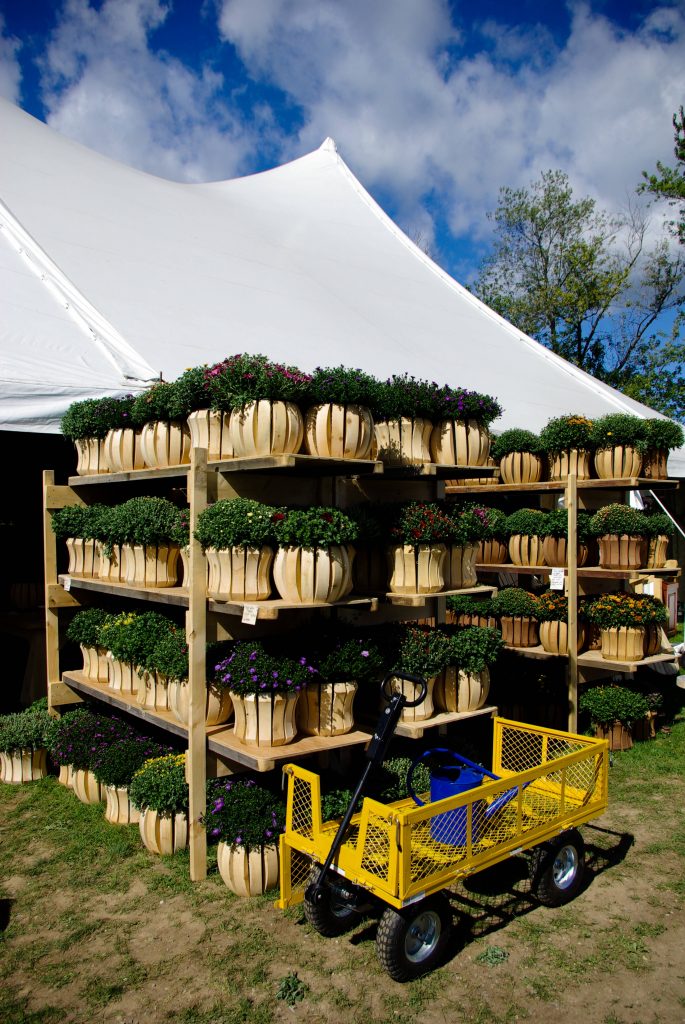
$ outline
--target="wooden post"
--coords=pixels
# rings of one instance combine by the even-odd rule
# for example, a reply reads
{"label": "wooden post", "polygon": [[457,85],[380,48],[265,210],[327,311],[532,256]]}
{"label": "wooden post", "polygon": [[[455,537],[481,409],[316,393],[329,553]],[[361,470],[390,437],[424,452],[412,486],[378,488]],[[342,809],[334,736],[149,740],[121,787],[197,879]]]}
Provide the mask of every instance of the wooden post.
{"label": "wooden post", "polygon": [[577,532],[577,515],[578,499],[576,474],[570,474],[567,479],[565,494],[568,522],[568,553],[567,582],[568,618],[568,729],[573,732],[577,732],[578,694],[578,653],[577,649],[578,627],[578,587],[577,564],[578,539]]}
{"label": "wooden post", "polygon": [[206,831],[200,820],[204,815],[206,807],[206,737],[205,714],[206,674],[206,566],[201,546],[194,536],[198,517],[207,504],[207,450],[193,447],[191,454],[191,465],[188,482],[188,498],[190,505],[190,556],[189,607],[186,618],[186,631],[189,648],[189,710],[186,776],[189,787],[189,816],[190,876],[193,881],[203,880],[207,874]]}
{"label": "wooden post", "polygon": [[60,682],[59,659],[59,622],[58,611],[50,604],[50,595],[57,582],[57,563],[56,540],[51,524],[48,509],[48,492],[54,485],[54,471],[46,469],[43,473],[43,520],[45,608],[46,612],[46,648],[48,708],[52,711],[51,692],[51,684]]}

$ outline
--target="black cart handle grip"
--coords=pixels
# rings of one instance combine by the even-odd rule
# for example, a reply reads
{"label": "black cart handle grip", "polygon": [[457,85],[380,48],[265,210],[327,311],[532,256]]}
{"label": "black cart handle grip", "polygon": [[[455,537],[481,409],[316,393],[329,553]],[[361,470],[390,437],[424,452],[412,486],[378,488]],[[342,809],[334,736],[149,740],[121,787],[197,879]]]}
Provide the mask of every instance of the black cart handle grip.
{"label": "black cart handle grip", "polygon": [[426,697],[428,690],[427,682],[424,677],[418,675],[396,671],[385,676],[381,685],[381,690],[383,697],[389,704],[394,692],[388,685],[395,678],[411,682],[419,686],[419,696],[415,699],[410,701],[405,698],[403,706],[409,708],[418,706]]}

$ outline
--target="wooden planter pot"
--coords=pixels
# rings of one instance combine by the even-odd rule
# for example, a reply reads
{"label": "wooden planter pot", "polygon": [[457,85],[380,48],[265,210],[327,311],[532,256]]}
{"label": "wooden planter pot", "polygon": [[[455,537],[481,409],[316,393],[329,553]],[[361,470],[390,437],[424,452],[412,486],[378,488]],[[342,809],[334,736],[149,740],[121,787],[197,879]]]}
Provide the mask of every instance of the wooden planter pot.
{"label": "wooden planter pot", "polygon": [[72,785],[75,794],[80,801],[85,804],[96,804],[101,802],[104,798],[102,785],[97,780],[92,772],[88,770],[75,769],[73,773],[73,781]]}
{"label": "wooden planter pot", "polygon": [[94,540],[87,540],[80,538],[67,538],[66,543],[69,559],[67,573],[70,575],[91,578],[99,576],[100,568],[100,554],[99,547]]}
{"label": "wooden planter pot", "polygon": [[[436,681],[434,677],[426,678],[427,690],[425,698],[415,707],[403,707],[400,721],[407,722],[423,721],[433,716],[435,710],[433,694]],[[403,693],[408,701],[415,700],[419,692],[418,685],[410,681],[393,676],[390,680],[390,691]]]}
{"label": "wooden planter pot", "polygon": [[147,424],[142,428],[140,444],[145,466],[149,468],[162,468],[190,463],[190,433],[187,423],[156,421]]}
{"label": "wooden planter pot", "polygon": [[487,668],[478,673],[468,673],[453,666],[449,666],[436,677],[433,695],[436,708],[440,711],[464,713],[477,710],[485,705],[490,689],[490,674]]}
{"label": "wooden planter pot", "polygon": [[[452,487],[489,486],[495,487],[499,485],[500,479],[497,474],[493,473],[489,475],[481,477],[473,476],[463,476],[451,479],[445,479],[445,484]],[[483,466],[495,468],[498,464],[489,456]]]}
{"label": "wooden planter pot", "polygon": [[104,439],[89,438],[75,441],[77,456],[77,474],[86,476],[102,474],[110,472],[107,458]]}
{"label": "wooden planter pot", "polygon": [[304,422],[304,442],[307,453],[314,456],[341,459],[364,459],[369,458],[374,438],[374,426],[371,414],[367,408],[357,405],[344,405],[328,403],[312,407],[306,411]]}
{"label": "wooden planter pot", "polygon": [[645,628],[643,651],[643,657],[649,657],[661,653],[662,635],[662,628],[654,624],[648,624]]}
{"label": "wooden planter pot", "polygon": [[645,635],[645,627],[615,627],[601,630],[601,654],[604,659],[633,662],[642,660],[644,655]]}
{"label": "wooden planter pot", "polygon": [[277,846],[267,846],[247,851],[240,847],[233,847],[222,841],[217,845],[217,866],[222,879],[228,888],[238,896],[245,897],[260,895],[269,890],[277,887],[279,879],[279,859]]}
{"label": "wooden planter pot", "polygon": [[299,693],[289,694],[276,693],[266,696],[248,695],[243,697],[231,691],[234,711],[234,734],[241,743],[258,747],[281,746],[293,741],[296,734],[296,710]]}
{"label": "wooden planter pot", "polygon": [[291,546],[278,548],[274,561],[273,572],[274,582],[280,596],[286,601],[296,603],[306,603],[318,601],[333,603],[342,599],[352,590],[352,562],[355,553],[348,545],[333,545],[328,548],[307,549]]}
{"label": "wooden planter pot", "polygon": [[353,571],[354,589],[356,593],[365,594],[373,594],[384,593],[387,589],[388,570],[386,553],[381,546],[362,545],[364,546],[355,546],[354,551]]}
{"label": "wooden planter pot", "polygon": [[553,481],[566,479],[570,473],[575,473],[578,480],[590,479],[591,475],[590,457],[591,452],[577,449],[570,449],[562,452],[549,453],[549,479]]}
{"label": "wooden planter pot", "polygon": [[527,616],[502,616],[500,620],[503,642],[509,646],[518,647],[529,647],[539,644],[538,621]]}
{"label": "wooden planter pot", "polygon": [[74,770],[72,765],[61,765],[59,768],[58,779],[58,783],[68,788],[73,788],[73,782]]}
{"label": "wooden planter pot", "polygon": [[247,404],[243,409],[235,410],[230,415],[229,429],[235,457],[254,457],[297,453],[301,449],[304,433],[304,425],[302,413],[296,405],[289,402],[261,400]]}
{"label": "wooden planter pot", "polygon": [[122,554],[124,581],[127,585],[155,588],[163,588],[176,586],[178,581],[178,563],[180,555],[179,544],[143,545],[122,545]]}
{"label": "wooden planter pot", "polygon": [[167,813],[154,811],[148,808],[140,812],[139,827],[140,835],[144,846],[151,852],[158,855],[171,855],[179,850],[185,849],[188,844],[188,821],[186,813]]}
{"label": "wooden planter pot", "polygon": [[221,601],[235,600],[251,602],[265,600],[271,595],[271,567],[274,557],[274,552],[270,547],[252,548],[240,546],[229,549],[206,548],[208,571],[207,593],[210,598]]}
{"label": "wooden planter pot", "polygon": [[356,681],[337,681],[329,683],[312,683],[307,685],[300,695],[297,705],[297,724],[300,731],[306,735],[331,736],[343,735],[351,731],[354,725],[353,706],[358,687]]}
{"label": "wooden planter pot", "polygon": [[479,548],[477,543],[462,545],[448,545],[444,568],[444,588],[447,590],[471,588],[477,585],[476,562]]}
{"label": "wooden planter pot", "polygon": [[543,549],[543,538],[536,535],[525,535],[515,534],[510,537],[508,546],[510,561],[514,564],[524,566],[540,566],[545,564]]}
{"label": "wooden planter pot", "polygon": [[[233,710],[233,705],[229,691],[225,688],[210,684],[206,684],[205,711],[205,725],[212,726],[225,723],[229,720]],[[183,680],[170,680],[168,684],[168,691],[169,707],[177,720],[184,725],[188,725],[190,697],[188,679]]]}
{"label": "wooden planter pot", "polygon": [[139,675],[139,684],[136,699],[137,704],[148,709],[167,710],[169,706],[169,690],[167,677],[155,672],[141,671]]}
{"label": "wooden planter pot", "polygon": [[141,440],[141,433],[131,428],[111,429],[105,437],[105,456],[111,472],[128,472],[143,469],[145,464],[143,454]]}
{"label": "wooden planter pot", "polygon": [[646,568],[663,568],[667,559],[667,555],[669,539],[668,535],[659,535],[649,539],[646,563]]}
{"label": "wooden planter pot", "polygon": [[193,411],[187,418],[191,447],[206,448],[208,461],[221,461],[230,459],[234,457],[233,443],[230,428],[230,414],[206,409]]}
{"label": "wooden planter pot", "polygon": [[430,442],[433,426],[431,421],[421,418],[401,418],[394,420],[374,423],[374,444],[372,450],[376,450],[376,457],[386,465],[392,466],[403,465],[417,465],[431,462]]}
{"label": "wooden planter pot", "polygon": [[456,615],[448,610],[448,624],[458,625],[460,627],[469,627],[473,626],[483,628],[498,628],[497,619],[493,616],[485,616],[476,614],[460,613]]}
{"label": "wooden planter pot", "polygon": [[108,681],[108,668],[109,664],[107,656],[107,651],[103,648],[87,648],[82,645],[80,647],[83,659],[83,671],[87,678],[96,681]]}
{"label": "wooden planter pot", "polygon": [[619,479],[635,477],[639,476],[642,463],[642,457],[632,446],[616,446],[616,447],[597,450],[594,457],[594,463],[597,476],[601,479]]}
{"label": "wooden planter pot", "polygon": [[108,785],[105,788],[106,801],[105,820],[114,825],[126,825],[140,823],[140,812],[131,803],[127,787],[119,787]]}
{"label": "wooden planter pot", "polygon": [[482,540],[479,545],[477,557],[477,562],[485,564],[502,564],[506,562],[508,557],[508,544],[498,539]]}
{"label": "wooden planter pot", "polygon": [[108,661],[108,686],[112,691],[128,694],[137,694],[141,686],[145,685],[136,667],[131,663],[126,663],[114,658],[109,651],[107,655]]}
{"label": "wooden planter pot", "polygon": [[490,448],[490,436],[488,430],[474,419],[465,420],[440,420],[433,429],[430,440],[430,448],[432,459],[435,463],[442,465],[475,466],[483,466],[487,464]]}
{"label": "wooden planter pot", "polygon": [[642,742],[652,740],[656,738],[656,726],[657,712],[649,710],[644,718],[636,721],[631,725],[632,734],[632,738],[636,741]]}
{"label": "wooden planter pot", "polygon": [[[558,655],[568,655],[568,626],[566,622],[559,620],[540,622],[539,627],[540,642],[547,653]],[[579,624],[577,628],[577,651],[581,652],[585,639],[585,631],[583,626]]]}
{"label": "wooden planter pot", "polygon": [[502,484],[520,484],[535,483],[541,480],[543,465],[541,457],[528,452],[513,452],[500,460],[500,475]]}
{"label": "wooden planter pot", "polygon": [[659,449],[649,449],[643,457],[642,467],[640,472],[642,477],[652,479],[664,479],[668,477],[668,472],[667,463],[669,454],[667,450]]}
{"label": "wooden planter pot", "polygon": [[39,780],[47,776],[47,752],[45,748],[23,748],[10,752],[0,752],[0,782],[16,784]]}
{"label": "wooden planter pot", "polygon": [[107,555],[104,549],[104,545],[99,544],[97,545],[100,557],[99,564],[99,578],[105,582],[114,583],[124,582],[125,578],[124,567],[124,560],[122,552],[122,546],[118,545],[113,546],[111,555]]}
{"label": "wooden planter pot", "polygon": [[595,724],[595,736],[601,739],[608,740],[610,751],[625,751],[631,749],[633,744],[631,728],[623,723],[616,721],[610,725]]}
{"label": "wooden planter pot", "polygon": [[396,545],[388,548],[388,562],[390,573],[389,588],[392,593],[436,593],[444,589],[445,583],[444,571],[447,558],[447,547],[443,544],[422,544],[417,546],[407,545]]}
{"label": "wooden planter pot", "polygon": [[642,537],[626,535],[605,535],[598,538],[599,548],[599,567],[610,569],[631,569],[640,568],[645,562],[647,545]]}
{"label": "wooden planter pot", "polygon": [[[547,566],[556,567],[568,566],[568,542],[566,538],[544,537],[542,547],[544,562]],[[583,543],[579,543],[577,551],[577,567],[585,565],[587,561],[589,553],[588,545]]]}

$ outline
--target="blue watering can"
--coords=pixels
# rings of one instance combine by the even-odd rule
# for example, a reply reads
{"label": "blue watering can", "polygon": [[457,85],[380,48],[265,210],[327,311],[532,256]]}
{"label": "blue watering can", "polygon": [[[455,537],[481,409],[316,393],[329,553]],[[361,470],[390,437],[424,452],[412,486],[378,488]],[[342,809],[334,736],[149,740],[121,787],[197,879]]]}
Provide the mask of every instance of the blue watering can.
{"label": "blue watering can", "polygon": [[[461,794],[480,787],[485,777],[498,782],[500,778],[481,766],[446,748],[434,748],[424,752],[413,761],[407,776],[407,789],[417,805],[426,806],[416,794],[412,785],[413,776],[416,766],[428,757],[440,755],[448,762],[431,768],[430,801],[434,802]],[[430,820],[430,832],[433,839],[446,845],[465,846],[467,833],[467,805],[435,816]],[[476,843],[484,826],[517,795],[517,786],[499,795],[489,806],[486,800],[475,800],[472,805],[472,841]]]}

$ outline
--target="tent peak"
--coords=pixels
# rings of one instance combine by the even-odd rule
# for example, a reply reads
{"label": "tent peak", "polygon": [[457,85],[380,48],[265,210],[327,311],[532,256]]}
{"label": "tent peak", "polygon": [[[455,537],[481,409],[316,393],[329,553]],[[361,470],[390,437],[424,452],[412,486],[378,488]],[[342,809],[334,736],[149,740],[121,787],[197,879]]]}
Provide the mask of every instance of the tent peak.
{"label": "tent peak", "polygon": [[337,153],[338,149],[335,140],[329,136],[323,142],[320,147],[319,146],[320,151]]}

